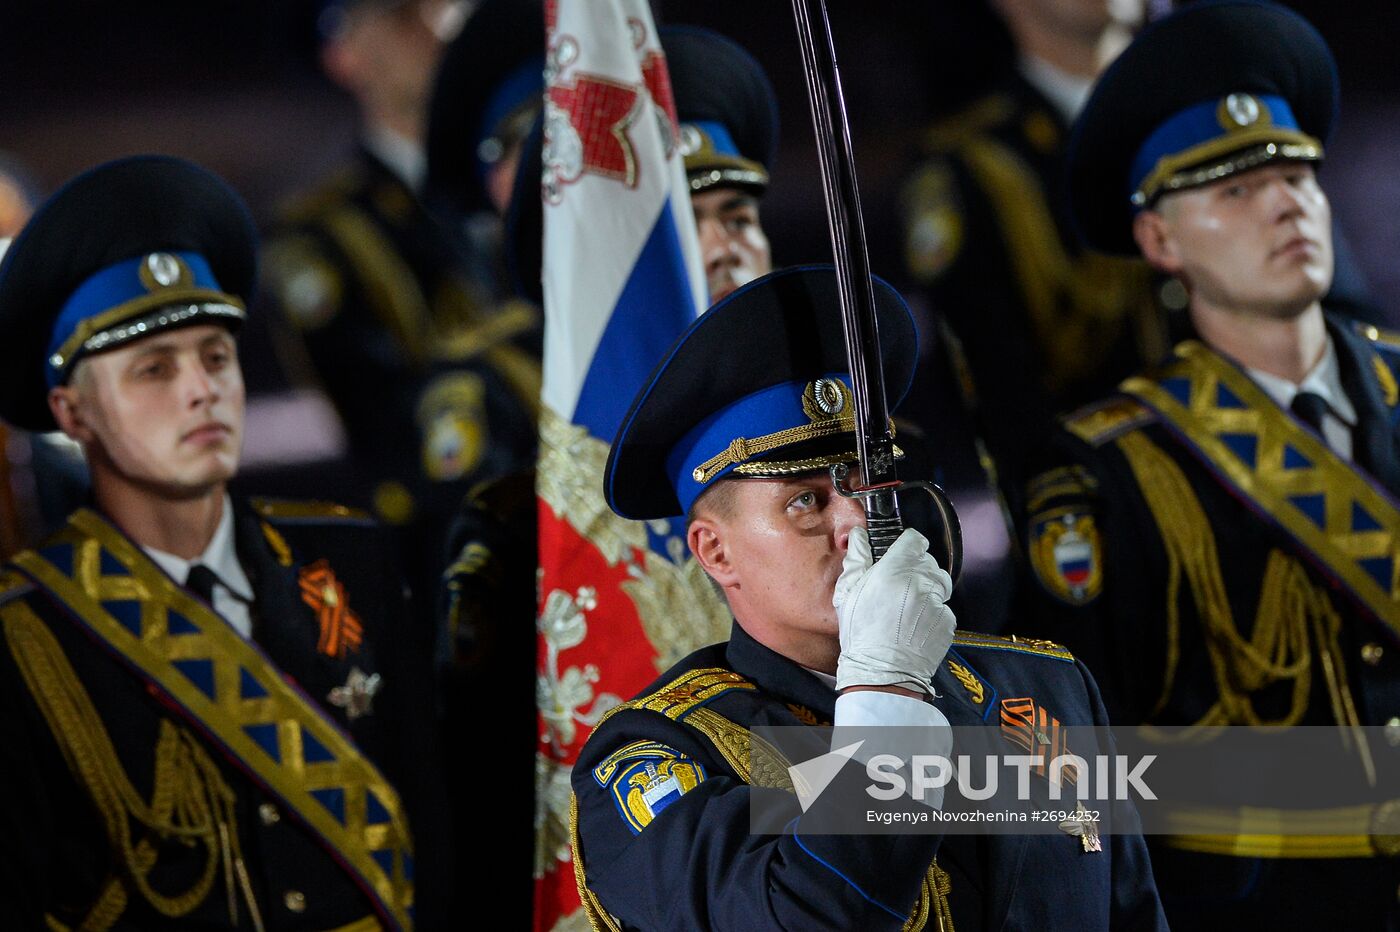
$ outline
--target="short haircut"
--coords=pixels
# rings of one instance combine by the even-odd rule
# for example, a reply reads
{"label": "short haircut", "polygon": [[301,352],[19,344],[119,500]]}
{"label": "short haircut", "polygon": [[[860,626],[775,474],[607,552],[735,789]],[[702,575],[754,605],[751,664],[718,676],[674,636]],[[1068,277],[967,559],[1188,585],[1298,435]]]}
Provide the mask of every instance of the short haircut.
{"label": "short haircut", "polygon": [[736,491],[737,479],[723,478],[700,494],[692,503],[686,515],[687,529],[703,512],[722,519],[732,516],[736,507]]}

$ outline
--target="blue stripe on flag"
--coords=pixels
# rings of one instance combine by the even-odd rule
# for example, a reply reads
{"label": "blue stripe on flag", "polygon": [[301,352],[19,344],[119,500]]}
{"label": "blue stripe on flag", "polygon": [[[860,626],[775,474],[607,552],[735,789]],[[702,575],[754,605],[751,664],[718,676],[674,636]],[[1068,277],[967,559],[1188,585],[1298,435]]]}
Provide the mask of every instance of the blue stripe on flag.
{"label": "blue stripe on flag", "polygon": [[696,315],[677,225],[669,204],[665,204],[647,238],[595,351],[572,418],[573,422],[587,428],[593,436],[611,443],[634,397],[661,358]]}

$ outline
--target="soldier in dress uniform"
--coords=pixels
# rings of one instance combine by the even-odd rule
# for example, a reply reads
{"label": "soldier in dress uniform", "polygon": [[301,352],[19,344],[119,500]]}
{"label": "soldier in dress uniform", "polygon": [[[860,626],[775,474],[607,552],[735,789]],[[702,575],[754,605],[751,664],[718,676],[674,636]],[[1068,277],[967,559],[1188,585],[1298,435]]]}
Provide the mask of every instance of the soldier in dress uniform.
{"label": "soldier in dress uniform", "polygon": [[[1139,257],[1102,253],[1076,236],[1064,181],[1069,130],[1101,72],[1125,46],[1144,19],[1144,2],[1059,3],[1054,0],[984,0],[1005,30],[1006,47],[990,86],[972,101],[928,127],[922,139],[922,160],[903,189],[906,264],[937,317],[940,343],[917,383],[909,414],[918,424],[947,419],[939,404],[960,397],[978,441],[986,447],[981,464],[1016,511],[1029,460],[1044,443],[1058,415],[1103,396],[1123,378],[1163,357],[1175,336],[1173,311],[1182,309],[1184,297],[1178,282],[1152,271]],[[1371,321],[1380,320],[1355,262],[1339,246],[1339,274],[1329,297],[1330,308]]]}
{"label": "soldier in dress uniform", "polygon": [[768,187],[777,144],[778,118],[775,94],[761,66],[737,44],[710,30],[684,26],[661,27],[660,33],[680,122],[680,140],[711,303],[717,302],[737,288],[772,270],[771,249],[759,216],[760,202]]}
{"label": "soldier in dress uniform", "polygon": [[[1008,33],[1005,60],[983,94],[926,130],[922,141],[922,161],[904,187],[906,263],[939,319],[941,356],[916,385],[918,416],[938,417],[938,399],[960,397],[1007,493],[1013,503],[1025,478],[1024,463],[1052,427],[1055,414],[1100,396],[1144,363],[1159,358],[1167,347],[1165,312],[1153,296],[1150,271],[1143,262],[1100,255],[1076,243],[1062,182],[1067,132],[1102,68],[1125,46],[1143,14],[1142,3],[1061,4],[1047,0],[986,0]],[[958,380],[936,381],[940,373],[960,373]]]}
{"label": "soldier in dress uniform", "polygon": [[533,461],[539,385],[538,310],[524,302],[504,302],[489,252],[437,219],[420,197],[427,166],[423,145],[434,71],[450,32],[445,20],[462,4],[433,0],[339,0],[322,13],[322,60],[328,74],[355,96],[362,118],[360,145],[351,163],[323,186],[291,204],[269,239],[264,263],[269,294],[292,331],[283,341],[298,376],[321,385],[344,421],[354,471],[369,490],[360,492],[381,519],[400,528],[400,558],[424,619],[431,615],[448,519],[467,490],[479,480],[528,466]]}
{"label": "soldier in dress uniform", "polygon": [[82,446],[92,477],[92,497],[55,534],[0,567],[0,769],[5,801],[2,827],[13,848],[0,875],[0,915],[6,928],[367,929],[412,927],[418,876],[425,924],[430,924],[429,879],[442,869],[436,837],[430,676],[404,629],[402,590],[377,529],[364,514],[328,504],[241,500],[226,491],[239,463],[245,396],[235,340],[255,283],[255,235],[245,205],[222,181],[187,161],[147,155],[109,163],[72,180],[37,212],[0,264],[0,417],[27,431],[60,428]]}
{"label": "soldier in dress uniform", "polygon": [[[1356,734],[1354,772],[1337,778],[1374,781],[1378,762],[1400,745],[1400,616],[1395,595],[1400,483],[1400,339],[1322,310],[1333,267],[1330,210],[1317,174],[1338,102],[1337,70],[1325,42],[1309,24],[1283,7],[1236,0],[1193,5],[1149,27],[1105,74],[1077,124],[1070,151],[1070,189],[1075,218],[1090,245],[1118,255],[1140,252],[1154,268],[1184,283],[1193,334],[1159,367],[1122,382],[1116,394],[1069,415],[1028,491],[1027,547],[1040,605],[1019,615],[1025,627],[1067,642],[1095,672],[1115,724],[1338,726]],[[1282,821],[1267,835],[1168,836],[1153,852],[1167,913],[1193,928],[1237,928],[1246,921],[1300,928],[1329,921],[1343,909],[1349,929],[1395,928],[1400,918],[1400,862],[1385,834],[1300,837]],[[1383,726],[1384,739],[1367,741],[1363,725]]]}
{"label": "soldier in dress uniform", "polygon": [[[477,225],[478,215],[488,211],[497,221],[507,216],[517,185],[517,171],[524,153],[524,144],[541,109],[544,86],[545,21],[541,0],[486,0],[478,5],[460,34],[449,44],[433,82],[426,137],[427,174],[425,186],[428,201],[452,222]],[[499,224],[491,224],[490,241],[475,243],[498,253]],[[477,240],[486,234],[473,228],[463,234]]]}
{"label": "soldier in dress uniform", "polygon": [[[1064,725],[1107,722],[1090,675],[1069,653],[1054,645],[958,632],[946,601],[952,585],[917,531],[907,529],[878,563],[873,562],[861,504],[835,493],[828,467],[855,460],[852,388],[847,373],[834,268],[813,266],[773,272],[714,306],[683,334],[636,398],[612,447],[603,485],[608,505],[625,519],[657,519],[688,514],[688,547],[724,595],[735,618],[730,640],[690,655],[597,724],[571,773],[578,818],[573,852],[582,903],[598,928],[1032,928],[1165,928],[1141,836],[1125,833],[1103,839],[1101,849],[1067,835],[958,837],[803,834],[801,815],[774,836],[751,833],[749,773],[745,755],[751,726],[855,723],[920,726],[931,747],[949,748],[949,724],[977,724],[1011,704],[1029,702]],[[886,384],[896,400],[908,389],[918,349],[912,316],[892,288],[876,280],[876,310]]]}

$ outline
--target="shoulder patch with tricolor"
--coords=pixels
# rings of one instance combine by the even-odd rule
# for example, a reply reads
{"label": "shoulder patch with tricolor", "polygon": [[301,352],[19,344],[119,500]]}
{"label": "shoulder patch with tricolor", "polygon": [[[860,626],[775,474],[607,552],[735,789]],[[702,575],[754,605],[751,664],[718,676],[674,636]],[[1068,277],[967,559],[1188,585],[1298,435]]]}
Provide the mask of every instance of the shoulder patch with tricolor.
{"label": "shoulder patch with tricolor", "polygon": [[598,786],[608,788],[619,813],[633,834],[638,834],[666,808],[703,782],[707,776],[703,765],[668,746],[654,741],[640,740],[626,744],[593,769],[592,774]]}
{"label": "shoulder patch with tricolor", "polygon": [[1081,466],[1055,468],[1038,476],[1028,485],[1027,494],[1030,517],[1027,535],[1029,561],[1040,585],[1059,600],[1077,606],[1091,603],[1101,591],[1103,580],[1103,555],[1101,538],[1096,520],[1097,482]]}
{"label": "shoulder patch with tricolor", "polygon": [[1093,601],[1101,592],[1103,580],[1102,541],[1093,515],[1069,507],[1037,515],[1032,519],[1028,537],[1031,564],[1038,581],[1050,594],[1071,605],[1085,605]]}
{"label": "shoulder patch with tricolor", "polygon": [[964,238],[964,212],[953,173],[944,161],[934,160],[920,169],[906,189],[906,260],[913,274],[923,282],[936,279],[951,266],[961,250]]}

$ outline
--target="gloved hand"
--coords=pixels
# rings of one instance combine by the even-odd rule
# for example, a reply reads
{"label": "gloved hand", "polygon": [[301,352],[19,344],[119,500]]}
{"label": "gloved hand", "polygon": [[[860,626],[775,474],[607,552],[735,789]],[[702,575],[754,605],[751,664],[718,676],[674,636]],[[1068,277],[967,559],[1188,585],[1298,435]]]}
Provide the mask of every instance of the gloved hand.
{"label": "gloved hand", "polygon": [[931,680],[952,642],[957,620],[945,602],[952,589],[951,578],[928,552],[928,540],[914,529],[906,529],[878,563],[874,562],[868,535],[863,527],[851,530],[842,572],[834,589],[833,600],[839,623],[840,654],[837,667],[837,690],[859,685],[878,686],[898,685],[933,695]]}

